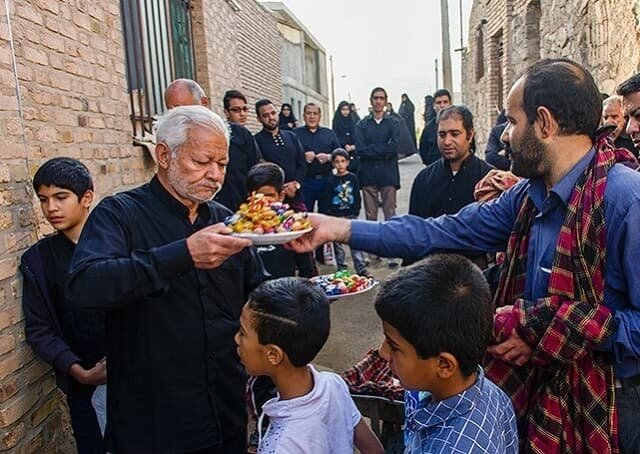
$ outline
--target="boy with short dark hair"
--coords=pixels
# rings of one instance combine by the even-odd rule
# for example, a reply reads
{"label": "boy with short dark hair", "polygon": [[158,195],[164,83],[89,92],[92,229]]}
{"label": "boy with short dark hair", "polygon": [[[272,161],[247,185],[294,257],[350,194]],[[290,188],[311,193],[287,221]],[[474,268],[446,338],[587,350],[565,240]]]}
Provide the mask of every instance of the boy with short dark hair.
{"label": "boy with short dark hair", "polygon": [[96,386],[106,384],[106,351],[103,313],[78,311],[65,296],[65,291],[70,260],[89,213],[89,209],[93,199],[93,182],[88,169],[80,162],[72,158],[58,157],[48,161],[39,168],[33,179],[33,187],[38,197],[43,214],[49,223],[57,230],[56,234],[42,239],[23,254],[20,268],[24,276],[23,299],[26,340],[40,357],[54,368],[58,386],[66,393],[74,435],[79,453],[105,453],[105,447],[97,416],[91,402]]}
{"label": "boy with short dark hair", "polygon": [[[348,171],[350,156],[344,148],[336,148],[331,154],[331,161],[335,171],[327,177],[327,181],[320,205],[320,211],[332,216],[356,219],[359,215],[361,208],[360,186],[358,178],[354,173]],[[351,249],[351,253],[356,273],[365,276],[369,276],[366,261],[363,252]],[[333,243],[338,269],[343,270],[347,269],[346,258],[343,244]]]}
{"label": "boy with short dark hair", "polygon": [[265,435],[260,437],[258,453],[352,453],[354,444],[363,453],[383,453],[382,446],[361,416],[351,398],[346,384],[339,375],[328,372],[319,372],[309,364],[319,352],[328,338],[330,327],[329,303],[325,294],[316,286],[307,280],[299,278],[283,278],[265,282],[253,291],[241,314],[240,329],[235,338],[240,359],[250,375],[266,375],[272,379],[278,388],[278,397],[269,400],[263,407],[263,413],[271,419]]}
{"label": "boy with short dark hair", "polygon": [[407,392],[405,398],[405,453],[509,454],[518,452],[518,437],[513,406],[507,395],[485,377],[480,364],[491,339],[494,310],[487,283],[478,267],[461,255],[440,255],[431,256],[392,275],[382,286],[376,298],[375,309],[382,321],[385,338],[379,354],[389,361],[392,369]]}

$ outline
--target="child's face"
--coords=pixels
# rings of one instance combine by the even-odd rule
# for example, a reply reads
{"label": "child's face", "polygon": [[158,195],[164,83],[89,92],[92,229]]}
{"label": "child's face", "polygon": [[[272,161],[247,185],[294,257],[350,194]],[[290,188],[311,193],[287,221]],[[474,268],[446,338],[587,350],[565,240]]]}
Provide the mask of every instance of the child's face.
{"label": "child's face", "polygon": [[393,372],[399,379],[404,388],[410,390],[432,390],[432,384],[437,382],[437,357],[424,359],[419,357],[414,347],[400,334],[398,330],[388,323],[382,320],[383,331],[385,338],[379,350],[381,357],[390,362],[390,367]]}
{"label": "child's face", "polygon": [[278,192],[274,186],[269,185],[265,185],[258,188],[255,192],[263,195],[277,201],[282,202],[284,199],[285,194],[284,191]]}
{"label": "child's face", "polygon": [[55,186],[41,185],[37,192],[43,214],[49,223],[57,230],[63,232],[73,229],[84,222],[88,216],[89,208],[93,198],[93,191],[87,191],[79,200],[75,193],[69,190]]}
{"label": "child's face", "polygon": [[249,308],[247,304],[244,305],[240,319],[240,328],[233,339],[237,345],[237,352],[242,363],[250,375],[264,375],[268,366],[267,357],[264,346],[259,342],[257,333],[253,327],[253,310]]}
{"label": "child's face", "polygon": [[332,163],[334,168],[335,168],[338,175],[346,174],[349,163],[349,162],[345,157],[341,156],[337,156],[333,159]]}

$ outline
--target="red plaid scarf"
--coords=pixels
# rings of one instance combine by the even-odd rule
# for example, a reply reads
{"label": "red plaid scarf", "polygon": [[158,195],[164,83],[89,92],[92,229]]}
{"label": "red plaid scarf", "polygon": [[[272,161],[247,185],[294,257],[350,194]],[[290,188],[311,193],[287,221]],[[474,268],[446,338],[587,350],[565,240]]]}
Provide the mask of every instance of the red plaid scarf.
{"label": "red plaid scarf", "polygon": [[522,451],[547,454],[562,453],[618,453],[617,422],[614,404],[614,377],[609,355],[593,350],[610,335],[614,327],[612,314],[604,304],[606,241],[604,214],[604,196],[608,172],[615,163],[625,161],[637,163],[627,150],[614,149],[610,139],[604,134],[598,137],[595,157],[579,179],[568,203],[567,213],[559,235],[548,290],[549,296],[528,304],[522,299],[526,277],[526,264],[530,228],[537,211],[530,199],[525,197],[508,243],[507,255],[496,298],[496,306],[513,304],[513,310],[507,315],[496,316],[495,328],[498,343],[505,340],[514,327],[518,334],[534,351],[528,364],[522,367],[513,366],[493,358],[487,358],[486,375],[511,397],[517,414]]}

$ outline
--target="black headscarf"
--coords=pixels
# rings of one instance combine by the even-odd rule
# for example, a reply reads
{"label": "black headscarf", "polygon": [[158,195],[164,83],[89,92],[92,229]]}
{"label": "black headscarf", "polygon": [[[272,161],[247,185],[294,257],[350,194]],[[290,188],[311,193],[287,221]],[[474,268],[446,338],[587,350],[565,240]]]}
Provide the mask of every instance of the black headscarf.
{"label": "black headscarf", "polygon": [[341,110],[345,105],[351,107],[350,103],[346,101],[341,101],[338,106],[334,114],[332,122],[332,128],[338,138],[341,145],[343,147],[347,144],[353,145],[355,142],[355,127],[356,123],[352,116],[353,111],[346,117],[341,114]]}
{"label": "black headscarf", "polygon": [[433,96],[429,95],[425,96],[424,101],[425,106],[423,116],[425,123],[426,124],[434,118],[436,117],[436,113],[434,108],[433,106],[434,100]]}
{"label": "black headscarf", "polygon": [[[279,115],[279,128],[284,130],[288,130],[293,129],[287,124],[294,123],[294,125],[298,122],[293,112],[293,110],[291,105],[287,103],[283,103]],[[289,107],[290,115],[288,116],[283,116],[283,108]]]}

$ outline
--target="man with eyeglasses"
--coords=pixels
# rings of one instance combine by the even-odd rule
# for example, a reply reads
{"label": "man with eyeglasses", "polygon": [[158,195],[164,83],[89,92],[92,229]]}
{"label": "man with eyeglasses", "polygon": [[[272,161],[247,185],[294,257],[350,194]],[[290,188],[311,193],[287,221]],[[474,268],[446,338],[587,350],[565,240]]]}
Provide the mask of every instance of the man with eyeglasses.
{"label": "man with eyeglasses", "polygon": [[224,185],[214,199],[234,212],[248,196],[246,177],[250,168],[262,160],[262,156],[259,148],[251,133],[245,126],[247,120],[249,107],[245,96],[239,90],[228,90],[223,97],[224,110],[231,133],[229,152],[230,161],[227,170]]}

